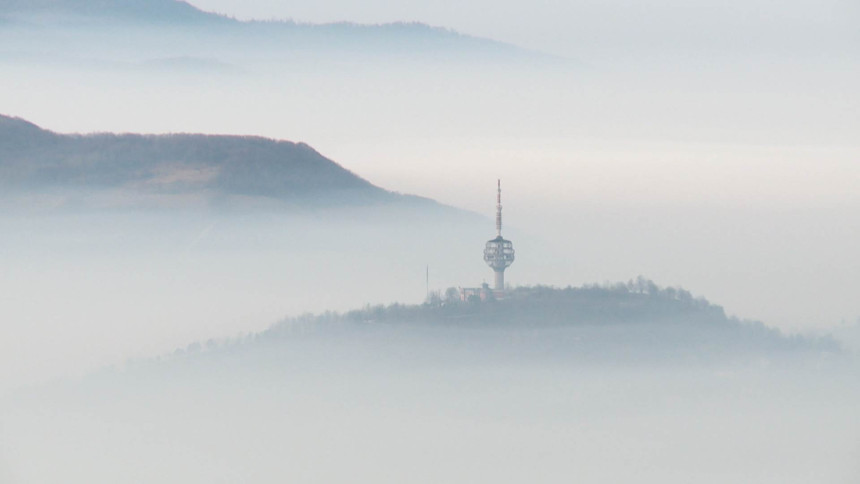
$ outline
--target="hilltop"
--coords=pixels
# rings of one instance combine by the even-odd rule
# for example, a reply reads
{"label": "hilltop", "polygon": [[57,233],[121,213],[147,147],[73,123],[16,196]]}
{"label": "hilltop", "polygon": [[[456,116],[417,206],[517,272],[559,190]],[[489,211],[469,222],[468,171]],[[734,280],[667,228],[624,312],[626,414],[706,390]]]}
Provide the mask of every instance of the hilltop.
{"label": "hilltop", "polygon": [[255,137],[191,134],[148,135],[132,134],[57,134],[17,118],[0,116],[0,185],[7,196],[18,194],[62,194],[123,196],[124,201],[138,196],[163,201],[173,199],[182,204],[251,199],[305,205],[328,205],[409,202],[429,202],[422,199],[397,194],[381,189],[322,155],[306,144]]}
{"label": "hilltop", "polygon": [[[503,300],[477,301],[460,301],[455,289],[448,290],[448,298],[434,298],[421,305],[370,306],[344,313],[329,313],[289,318],[256,335],[225,343],[211,357],[224,353],[244,355],[254,361],[258,358],[284,358],[296,362],[299,354],[312,360],[324,352],[343,351],[342,356],[356,363],[379,364],[459,365],[465,362],[532,361],[556,360],[603,364],[637,364],[647,362],[710,364],[745,364],[771,360],[811,358],[815,361],[842,351],[833,339],[787,336],[763,323],[727,316],[723,309],[682,289],[659,287],[651,281],[640,279],[613,285],[558,288],[543,286],[513,288]],[[192,355],[206,347],[211,350],[219,346],[211,341],[206,345],[196,344],[176,354]]]}

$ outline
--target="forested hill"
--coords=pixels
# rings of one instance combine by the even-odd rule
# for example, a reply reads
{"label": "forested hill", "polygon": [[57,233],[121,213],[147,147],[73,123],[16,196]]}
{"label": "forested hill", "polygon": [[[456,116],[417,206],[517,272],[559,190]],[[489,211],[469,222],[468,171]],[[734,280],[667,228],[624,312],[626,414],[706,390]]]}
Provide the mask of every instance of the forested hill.
{"label": "forested hill", "polygon": [[0,186],[6,195],[73,192],[79,195],[107,194],[124,196],[126,200],[144,196],[149,199],[181,199],[189,203],[235,198],[268,200],[301,204],[337,205],[347,203],[365,204],[419,199],[398,195],[381,189],[321,155],[308,145],[249,136],[219,136],[192,134],[151,135],[121,134],[65,135],[51,132],[20,119],[0,116]]}
{"label": "forested hill", "polygon": [[780,360],[819,361],[840,354],[842,350],[832,339],[784,335],[779,331],[756,321],[743,321],[726,315],[722,308],[680,289],[658,287],[650,281],[641,279],[625,284],[560,288],[544,287],[524,287],[513,289],[505,300],[460,301],[455,290],[449,291],[449,297],[436,297],[421,305],[370,306],[342,314],[307,315],[286,320],[261,333],[223,344],[195,345],[177,354],[186,355],[201,352],[243,354],[251,358],[316,358],[336,351],[348,359],[387,364],[406,363],[440,365],[465,363],[557,359],[604,364],[637,364],[643,362],[741,364]]}

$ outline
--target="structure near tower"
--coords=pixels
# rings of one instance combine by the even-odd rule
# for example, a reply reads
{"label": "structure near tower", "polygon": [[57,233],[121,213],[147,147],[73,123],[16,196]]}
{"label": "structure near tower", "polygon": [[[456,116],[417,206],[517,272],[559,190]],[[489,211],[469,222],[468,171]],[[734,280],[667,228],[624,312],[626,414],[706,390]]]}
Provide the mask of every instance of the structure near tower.
{"label": "structure near tower", "polygon": [[484,250],[484,260],[493,270],[495,274],[495,280],[494,291],[504,291],[504,271],[514,262],[514,251],[512,242],[503,238],[501,233],[502,229],[502,210],[500,180],[498,181],[496,220],[497,235],[494,239],[487,241]]}

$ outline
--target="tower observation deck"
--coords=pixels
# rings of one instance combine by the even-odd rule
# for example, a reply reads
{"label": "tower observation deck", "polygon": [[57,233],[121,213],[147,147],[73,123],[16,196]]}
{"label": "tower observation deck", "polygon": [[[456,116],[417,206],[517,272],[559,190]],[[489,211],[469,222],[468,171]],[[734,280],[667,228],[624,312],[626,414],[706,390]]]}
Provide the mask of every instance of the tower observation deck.
{"label": "tower observation deck", "polygon": [[502,229],[502,213],[500,179],[497,183],[497,192],[496,221],[497,237],[486,242],[484,250],[484,260],[493,270],[495,274],[495,279],[494,290],[499,291],[503,291],[505,287],[504,282],[504,271],[514,262],[515,254],[512,242],[503,238],[501,233]]}

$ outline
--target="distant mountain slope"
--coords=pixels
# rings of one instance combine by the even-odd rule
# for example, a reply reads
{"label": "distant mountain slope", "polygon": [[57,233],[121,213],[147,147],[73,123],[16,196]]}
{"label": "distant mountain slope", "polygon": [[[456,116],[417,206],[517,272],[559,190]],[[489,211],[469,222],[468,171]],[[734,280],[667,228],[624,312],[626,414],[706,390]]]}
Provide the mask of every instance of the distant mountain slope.
{"label": "distant mountain slope", "polygon": [[156,21],[167,21],[171,22],[217,20],[219,16],[202,11],[184,1],[169,0],[11,0],[0,0],[0,14],[53,14],[74,15],[84,17],[107,17]]}
{"label": "distant mountain slope", "polygon": [[149,135],[121,134],[65,135],[53,133],[21,119],[0,116],[0,184],[5,192],[41,192],[55,190],[94,192],[109,190],[152,195],[196,195],[211,198],[235,196],[265,198],[298,203],[350,203],[389,202],[406,198],[377,187],[321,155],[306,144],[252,137],[197,135],[193,134]]}
{"label": "distant mountain slope", "polygon": [[[0,34],[9,35],[4,40],[7,52],[22,52],[27,55],[50,53],[56,56],[90,56],[97,58],[108,55],[115,59],[163,57],[167,54],[161,44],[165,36],[169,37],[173,55],[216,57],[225,52],[240,50],[246,55],[256,56],[263,52],[273,53],[292,52],[366,54],[376,55],[435,52],[450,55],[480,55],[526,57],[535,55],[508,44],[461,34],[451,30],[414,22],[401,22],[378,25],[366,25],[344,22],[325,24],[307,24],[290,21],[241,21],[215,13],[205,12],[183,1],[169,0],[0,0]],[[111,45],[102,45],[106,38],[112,39]],[[116,31],[119,27],[132,29],[127,31]]]}

